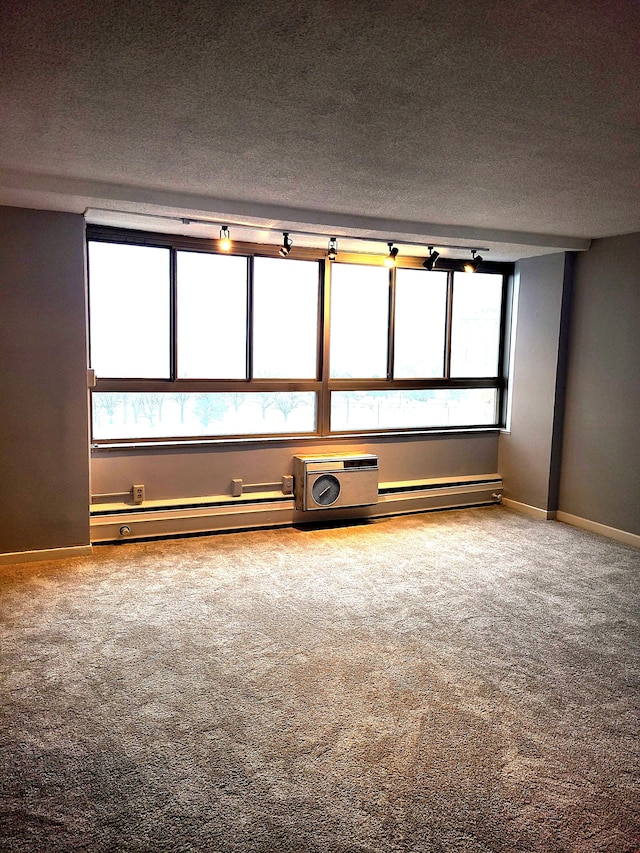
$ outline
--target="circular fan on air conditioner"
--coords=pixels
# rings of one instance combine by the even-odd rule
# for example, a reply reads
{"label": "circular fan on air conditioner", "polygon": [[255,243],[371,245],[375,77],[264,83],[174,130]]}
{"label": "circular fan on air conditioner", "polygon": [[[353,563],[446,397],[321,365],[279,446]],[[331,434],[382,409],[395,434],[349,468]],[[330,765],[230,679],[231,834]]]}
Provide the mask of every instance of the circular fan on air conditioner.
{"label": "circular fan on air conditioner", "polygon": [[318,477],[315,481],[312,487],[312,497],[317,504],[324,506],[328,506],[334,503],[340,495],[340,483],[336,476],[329,474],[325,474]]}

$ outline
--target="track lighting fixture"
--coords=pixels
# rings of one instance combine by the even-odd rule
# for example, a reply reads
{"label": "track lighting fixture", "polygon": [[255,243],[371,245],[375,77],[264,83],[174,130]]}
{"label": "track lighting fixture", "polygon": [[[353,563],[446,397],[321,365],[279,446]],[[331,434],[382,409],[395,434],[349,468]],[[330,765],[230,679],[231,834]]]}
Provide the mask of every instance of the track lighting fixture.
{"label": "track lighting fixture", "polygon": [[231,243],[230,234],[228,226],[223,225],[220,230],[219,248],[223,251],[228,252],[231,248]]}
{"label": "track lighting fixture", "polygon": [[391,268],[395,267],[396,263],[396,258],[398,254],[398,248],[393,246],[393,242],[388,242],[389,252],[388,256],[384,259],[384,264],[387,268]]}
{"label": "track lighting fixture", "polygon": [[471,260],[465,263],[464,267],[464,271],[468,273],[473,273],[477,272],[479,265],[483,262],[483,258],[479,255],[475,249],[472,249],[471,252],[472,256]]}
{"label": "track lighting fixture", "polygon": [[433,248],[435,247],[428,246],[429,255],[424,261],[422,265],[426,270],[431,271],[434,269],[436,263],[438,258],[440,257],[440,253]]}
{"label": "track lighting fixture", "polygon": [[332,261],[336,260],[338,250],[337,237],[331,237],[328,243],[327,258]]}
{"label": "track lighting fixture", "polygon": [[284,258],[287,257],[292,247],[293,243],[289,235],[289,232],[283,232],[283,243],[279,250],[280,256]]}

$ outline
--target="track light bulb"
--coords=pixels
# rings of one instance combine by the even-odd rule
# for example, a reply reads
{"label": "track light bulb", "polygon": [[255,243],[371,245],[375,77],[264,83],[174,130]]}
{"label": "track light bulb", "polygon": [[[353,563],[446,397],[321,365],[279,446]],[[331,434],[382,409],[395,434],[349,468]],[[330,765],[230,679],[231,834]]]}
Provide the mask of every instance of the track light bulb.
{"label": "track light bulb", "polygon": [[290,251],[293,244],[293,241],[290,239],[289,232],[283,232],[283,244],[279,249],[279,253],[281,257],[286,258]]}
{"label": "track light bulb", "polygon": [[327,258],[332,261],[336,260],[337,255],[338,251],[337,238],[332,236],[329,240],[327,254]]}
{"label": "track light bulb", "polygon": [[388,268],[392,268],[396,266],[396,258],[398,254],[398,248],[393,246],[393,242],[389,242],[388,245],[389,249],[389,253],[384,261],[384,265]]}
{"label": "track light bulb", "polygon": [[472,259],[464,264],[464,271],[468,273],[476,273],[479,266],[483,261],[483,259],[475,250],[471,250],[472,255]]}
{"label": "track light bulb", "polygon": [[221,250],[226,252],[230,251],[231,247],[231,242],[229,229],[226,225],[221,227],[220,233],[219,246]]}
{"label": "track light bulb", "polygon": [[431,246],[428,247],[429,255],[424,261],[422,265],[426,270],[431,271],[434,269],[436,263],[438,258],[440,257],[440,253]]}

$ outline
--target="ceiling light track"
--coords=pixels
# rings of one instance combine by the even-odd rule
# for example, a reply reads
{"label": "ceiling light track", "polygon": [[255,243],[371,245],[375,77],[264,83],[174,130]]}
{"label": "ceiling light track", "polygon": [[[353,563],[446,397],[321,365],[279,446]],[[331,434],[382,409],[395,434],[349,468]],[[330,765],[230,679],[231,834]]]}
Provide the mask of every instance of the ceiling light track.
{"label": "ceiling light track", "polygon": [[[234,227],[256,230],[271,233],[282,233],[284,240],[278,251],[282,257],[286,257],[291,250],[293,243],[291,233],[304,237],[328,238],[327,256],[329,260],[336,260],[338,251],[338,240],[353,241],[372,243],[381,242],[377,237],[346,234],[329,234],[316,231],[299,230],[282,232],[279,228],[244,222],[233,222]],[[219,220],[191,217],[172,216],[167,214],[141,213],[108,209],[90,208],[85,211],[85,217],[90,210],[95,212],[139,216],[146,219],[152,218],[178,222],[186,226],[193,225],[202,225],[220,228],[218,245],[222,251],[230,251],[232,245],[230,235],[229,220],[223,223]],[[425,241],[394,240],[386,241],[390,251],[384,260],[385,265],[390,267],[395,266],[396,258],[399,252],[399,247],[425,247]],[[473,248],[467,245],[438,243],[438,250],[458,250],[472,253],[472,260],[467,263],[469,267],[477,261],[476,268],[484,259],[477,253],[490,251],[489,247]],[[425,269],[430,271],[434,269],[441,254],[433,245],[428,245],[429,254],[422,264]]]}
{"label": "ceiling light track", "polygon": [[[330,236],[325,232],[296,229],[291,233],[304,237],[327,237],[329,241],[328,254],[335,242],[336,254],[338,239],[374,243],[381,239],[374,236],[367,236],[348,234],[342,234]],[[219,226],[219,222],[214,220],[172,217],[158,215],[159,218],[175,220],[187,225],[196,224],[214,226]],[[233,223],[238,227],[252,229],[274,233],[282,233],[281,228],[242,223]],[[393,246],[424,247],[425,241],[395,240],[391,242]],[[438,243],[440,249],[452,249],[471,252],[472,248],[468,245]],[[434,251],[434,246],[428,245],[429,254],[434,254],[436,259],[440,256],[440,252]],[[490,252],[488,246],[473,251]],[[140,214],[144,216],[153,214]]]}
{"label": "ceiling light track", "polygon": [[[349,234],[340,234],[329,237],[327,233],[297,229],[285,233],[289,234],[293,233],[302,237],[314,237],[319,238],[328,237],[329,243],[327,254],[331,251],[334,242],[337,255],[337,243],[339,239],[373,243],[380,242],[380,238],[373,236],[365,236]],[[488,247],[474,248],[468,245],[438,243],[438,248],[445,250],[453,249],[468,252],[487,252],[491,251]],[[425,241],[393,240],[386,243],[396,248],[395,255],[400,251],[397,247],[425,247]],[[218,221],[201,219],[189,219],[163,216],[162,218],[173,219],[188,225],[195,224],[218,226]],[[233,223],[238,227],[247,228],[274,233],[283,233],[280,228],[242,223]],[[429,254],[434,256],[434,263],[441,253],[434,250],[434,246],[428,245]]]}

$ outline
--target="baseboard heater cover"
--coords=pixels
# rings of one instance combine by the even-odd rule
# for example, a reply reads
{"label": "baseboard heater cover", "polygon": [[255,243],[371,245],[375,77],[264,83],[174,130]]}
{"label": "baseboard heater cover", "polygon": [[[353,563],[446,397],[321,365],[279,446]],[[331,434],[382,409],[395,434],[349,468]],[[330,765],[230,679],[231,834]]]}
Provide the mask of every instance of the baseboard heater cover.
{"label": "baseboard heater cover", "polygon": [[[93,508],[91,514],[91,541],[95,544],[149,538],[158,538],[230,531],[254,528],[287,526],[309,523],[309,513],[295,509],[294,498],[252,496],[251,500],[231,502],[213,498],[207,503],[205,499],[197,504],[185,505],[184,501],[167,502],[160,506],[102,510]],[[373,518],[437,510],[489,505],[498,503],[503,481],[496,474],[469,478],[457,478],[382,484],[376,505],[320,510],[311,514],[314,523]]]}

